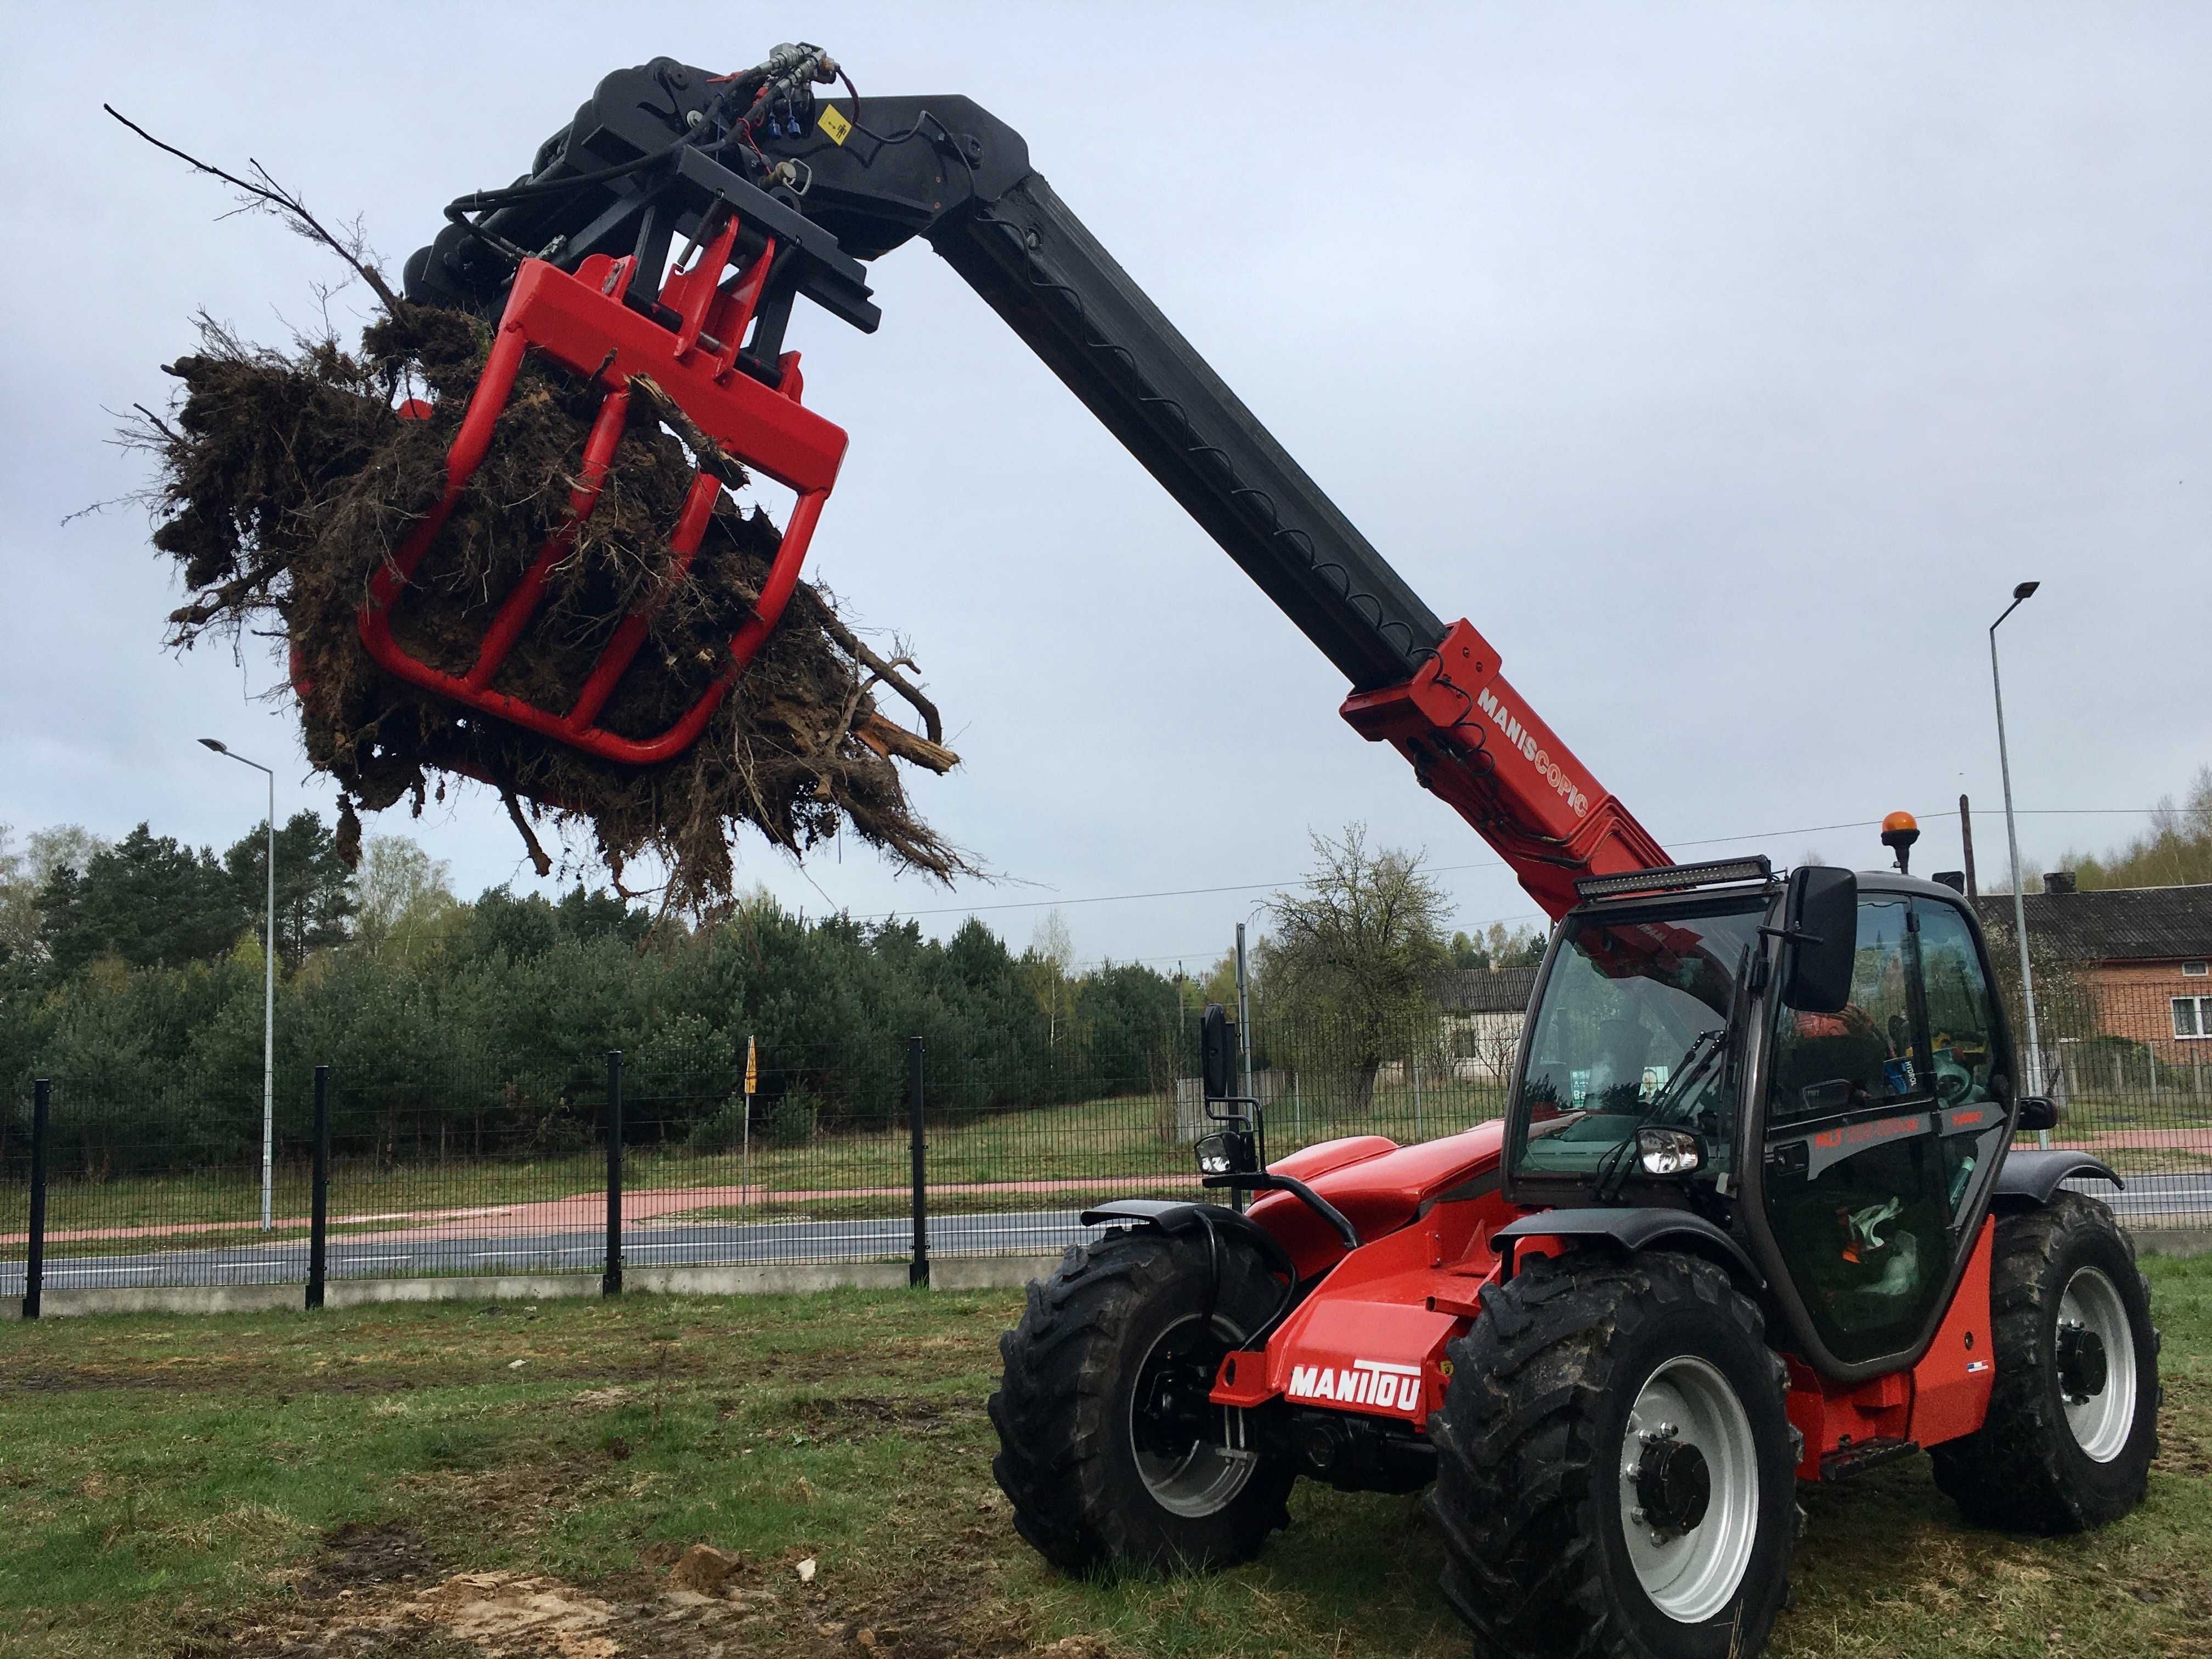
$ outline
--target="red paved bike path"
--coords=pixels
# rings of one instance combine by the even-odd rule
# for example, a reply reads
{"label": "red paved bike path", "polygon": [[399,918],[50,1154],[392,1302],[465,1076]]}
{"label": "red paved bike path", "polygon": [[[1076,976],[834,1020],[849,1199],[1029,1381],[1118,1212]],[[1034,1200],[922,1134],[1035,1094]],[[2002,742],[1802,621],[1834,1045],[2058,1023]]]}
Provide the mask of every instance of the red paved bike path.
{"label": "red paved bike path", "polygon": [[[473,1207],[331,1217],[332,1228],[385,1222],[416,1224],[394,1231],[346,1235],[350,1243],[399,1242],[439,1237],[464,1231],[462,1224],[497,1218],[497,1231],[550,1231],[587,1230],[605,1224],[606,1194],[599,1188],[556,1199]],[[908,1195],[908,1187],[793,1190],[726,1186],[624,1192],[621,1208],[625,1224],[708,1207]],[[932,1183],[930,1193],[952,1194],[1010,1194],[1139,1191],[1195,1184],[1195,1177],[1162,1176],[985,1183]],[[47,1231],[46,1242],[53,1243],[263,1231],[258,1219]],[[275,1218],[271,1230],[303,1230],[310,1225],[309,1217]],[[26,1243],[27,1234],[0,1235],[0,1245]]]}

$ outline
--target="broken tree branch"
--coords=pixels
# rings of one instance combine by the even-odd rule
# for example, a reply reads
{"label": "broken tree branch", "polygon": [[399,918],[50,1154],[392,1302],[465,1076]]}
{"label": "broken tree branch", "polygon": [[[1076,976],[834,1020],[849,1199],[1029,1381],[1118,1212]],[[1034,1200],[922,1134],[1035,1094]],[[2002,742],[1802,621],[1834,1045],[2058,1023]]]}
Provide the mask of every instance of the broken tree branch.
{"label": "broken tree branch", "polygon": [[871,711],[853,727],[854,738],[885,759],[897,756],[941,775],[959,763],[956,753],[903,728],[878,712]]}
{"label": "broken tree branch", "polygon": [[823,627],[836,642],[850,655],[870,669],[881,681],[895,689],[923,718],[930,744],[941,747],[943,736],[941,715],[933,702],[897,671],[897,666],[871,650],[824,607]]}
{"label": "broken tree branch", "polygon": [[501,785],[500,793],[512,821],[522,836],[537,874],[542,878],[550,874],[553,863],[536,836],[525,815],[517,795],[513,788]]}
{"label": "broken tree branch", "polygon": [[693,453],[700,467],[732,488],[741,487],[750,480],[741,463],[727,454],[713,438],[696,424],[670,394],[648,375],[639,374],[631,376],[627,383],[632,392],[643,395],[656,416],[672,428]]}
{"label": "broken tree branch", "polygon": [[348,264],[374,291],[388,313],[398,317],[402,301],[368,258],[358,235],[351,246],[325,228],[309,210],[300,197],[280,185],[257,161],[248,160],[260,183],[240,178],[158,139],[107,104],[102,104],[106,112],[145,142],[240,191],[262,207],[291,221],[296,232],[325,245]]}

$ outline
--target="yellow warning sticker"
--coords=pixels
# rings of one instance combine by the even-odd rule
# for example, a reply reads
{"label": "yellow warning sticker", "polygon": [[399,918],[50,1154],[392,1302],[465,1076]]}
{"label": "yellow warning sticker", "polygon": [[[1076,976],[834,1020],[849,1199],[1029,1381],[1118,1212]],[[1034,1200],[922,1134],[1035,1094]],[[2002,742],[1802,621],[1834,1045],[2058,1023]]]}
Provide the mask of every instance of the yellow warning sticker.
{"label": "yellow warning sticker", "polygon": [[842,146],[853,128],[849,119],[834,106],[823,105],[818,118],[819,129],[835,143]]}

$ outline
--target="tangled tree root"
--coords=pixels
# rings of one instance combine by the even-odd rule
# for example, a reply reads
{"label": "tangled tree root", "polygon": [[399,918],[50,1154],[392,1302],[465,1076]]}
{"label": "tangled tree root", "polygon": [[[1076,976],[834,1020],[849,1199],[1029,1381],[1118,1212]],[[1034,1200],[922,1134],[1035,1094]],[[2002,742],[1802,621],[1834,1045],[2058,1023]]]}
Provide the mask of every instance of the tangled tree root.
{"label": "tangled tree root", "polygon": [[[797,855],[846,827],[900,863],[946,880],[970,866],[912,810],[894,761],[944,772],[957,763],[904,654],[870,651],[840,619],[828,592],[805,584],[696,743],[676,759],[643,769],[606,762],[412,687],[379,667],[362,646],[356,623],[369,580],[442,493],[447,452],[489,346],[489,331],[469,317],[399,301],[367,330],[356,353],[325,337],[283,351],[251,345],[202,317],[199,350],[166,367],[184,391],[167,418],[147,415],[126,435],[157,458],[155,546],[176,559],[189,599],[173,614],[170,643],[182,649],[211,632],[283,640],[310,759],[340,785],[342,838],[358,844],[357,807],[374,811],[445,790],[448,773],[498,789],[541,871],[550,868],[523,805],[587,826],[611,872],[647,850],[667,864],[671,904],[699,911],[727,899],[733,883],[730,832],[744,823]],[[496,690],[562,712],[624,615],[648,612],[647,641],[599,716],[604,727],[633,739],[658,736],[720,676],[780,540],[774,524],[723,495],[688,580],[672,580],[667,540],[698,463],[734,487],[745,475],[643,379],[597,508],[552,573],[540,611],[493,683]],[[519,378],[490,450],[395,611],[394,636],[412,655],[450,673],[467,670],[490,619],[564,515],[598,395],[558,367],[532,358]],[[922,734],[889,719],[876,700],[889,687],[921,717]],[[428,394],[429,418],[402,419],[395,406],[408,393]]]}

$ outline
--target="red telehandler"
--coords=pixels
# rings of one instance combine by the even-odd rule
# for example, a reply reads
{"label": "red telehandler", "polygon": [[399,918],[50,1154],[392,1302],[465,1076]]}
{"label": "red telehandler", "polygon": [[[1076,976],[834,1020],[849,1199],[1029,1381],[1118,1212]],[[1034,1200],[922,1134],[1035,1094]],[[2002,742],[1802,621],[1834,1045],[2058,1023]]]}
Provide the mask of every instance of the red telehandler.
{"label": "red telehandler", "polygon": [[[1886,829],[1893,871],[1773,870],[1764,857],[1678,866],[1531,710],[1474,627],[1433,614],[1256,422],[1031,168],[1023,139],[965,97],[860,97],[827,53],[799,44],[730,76],[662,59],[609,76],[514,185],[462,198],[406,270],[409,295],[496,321],[499,340],[448,467],[454,489],[482,454],[522,353],[538,351],[606,393],[574,511],[587,514],[637,375],[649,374],[713,441],[799,495],[757,614],[734,640],[721,696],[773,626],[842,459],[846,434],[807,409],[786,328],[799,296],[866,331],[878,321],[863,263],[925,237],[1350,680],[1342,716],[1462,814],[1554,919],[1502,1121],[1418,1146],[1360,1135],[1268,1159],[1259,1103],[1231,1096],[1227,1022],[1210,1010],[1202,1064],[1217,1128],[1196,1149],[1204,1185],[1253,1195],[1249,1206],[1131,1200],[1103,1204],[1004,1341],[995,1471],[1025,1539],[1067,1571],[1220,1566],[1260,1552],[1301,1475],[1346,1489],[1431,1492],[1448,1557],[1443,1587],[1486,1652],[1711,1659],[1759,1651],[1784,1600],[1802,1481],[1830,1481],[1928,1449],[1938,1484],[1978,1522],[2056,1533],[2111,1522],[2140,1502],[2155,1448],[2158,1338],[2130,1242],[2106,1206],[2061,1184],[2118,1178],[2079,1152],[2019,1150],[2014,1136],[2054,1122],[2051,1103],[2019,1091],[2016,1052],[1975,916],[1952,889],[1909,876],[1910,819]],[[696,721],[633,753],[592,722],[629,659],[615,648],[564,708],[525,703],[409,659],[387,625],[434,523],[379,580],[362,614],[363,637],[393,672],[608,759],[648,766],[692,740]],[[537,594],[526,580],[493,626],[489,654],[526,624]],[[676,545],[720,486],[705,481]]]}

